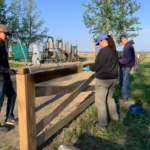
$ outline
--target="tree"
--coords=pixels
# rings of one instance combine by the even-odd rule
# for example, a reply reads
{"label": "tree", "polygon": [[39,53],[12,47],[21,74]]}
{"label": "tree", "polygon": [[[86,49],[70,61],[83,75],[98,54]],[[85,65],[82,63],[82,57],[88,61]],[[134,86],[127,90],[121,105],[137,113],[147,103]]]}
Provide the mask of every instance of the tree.
{"label": "tree", "polygon": [[15,31],[19,32],[19,31],[21,27],[21,20],[22,16],[21,5],[21,0],[11,0],[11,4],[9,9],[11,13],[11,15],[7,17],[10,18],[7,20],[9,20],[8,24],[9,28],[11,31]]}
{"label": "tree", "polygon": [[138,22],[139,18],[137,17],[132,17],[133,13],[137,11],[140,7],[140,4],[137,4],[136,1],[132,2],[131,0],[91,0],[91,3],[85,4],[85,1],[82,5],[88,9],[84,11],[83,17],[83,21],[86,27],[89,28],[90,28],[90,34],[93,34],[93,38],[95,42],[96,41],[96,37],[100,34],[105,32],[107,34],[112,35],[112,37],[116,40],[114,40],[116,45],[118,40],[121,34],[126,34],[128,38],[129,37],[135,37],[139,35],[134,33],[134,31],[137,31],[142,29],[140,28],[132,26],[136,24],[141,24]]}
{"label": "tree", "polygon": [[7,16],[6,15],[8,10],[7,9],[7,3],[6,5],[5,0],[0,0],[0,24],[2,24],[6,25],[7,23]]}
{"label": "tree", "polygon": [[[43,36],[46,35],[49,29],[47,28],[46,28],[42,31],[41,32],[41,28],[44,22],[43,18],[42,20],[39,20],[41,13],[41,11],[39,11],[35,12],[36,8],[36,5],[34,0],[24,0],[23,3],[24,3],[23,10],[22,25],[22,27],[20,31],[21,32],[23,33],[20,35],[22,40],[26,45],[28,47],[31,43],[36,42],[43,42]],[[37,34],[40,35],[42,36],[37,36]]]}

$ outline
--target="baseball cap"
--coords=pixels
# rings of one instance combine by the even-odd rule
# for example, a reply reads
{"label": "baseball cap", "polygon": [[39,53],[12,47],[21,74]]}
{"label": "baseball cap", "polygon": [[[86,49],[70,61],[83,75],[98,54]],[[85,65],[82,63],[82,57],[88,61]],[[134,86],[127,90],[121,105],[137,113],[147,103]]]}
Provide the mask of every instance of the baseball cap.
{"label": "baseball cap", "polygon": [[119,41],[120,42],[123,40],[121,39],[127,38],[126,35],[121,35]]}
{"label": "baseball cap", "polygon": [[94,45],[99,45],[99,41],[102,41],[100,40],[108,38],[107,34],[101,34],[98,36],[97,43]]}
{"label": "baseball cap", "polygon": [[1,24],[0,25],[0,32],[2,32],[6,35],[8,36],[12,36],[12,35],[9,31],[9,30],[5,25]]}

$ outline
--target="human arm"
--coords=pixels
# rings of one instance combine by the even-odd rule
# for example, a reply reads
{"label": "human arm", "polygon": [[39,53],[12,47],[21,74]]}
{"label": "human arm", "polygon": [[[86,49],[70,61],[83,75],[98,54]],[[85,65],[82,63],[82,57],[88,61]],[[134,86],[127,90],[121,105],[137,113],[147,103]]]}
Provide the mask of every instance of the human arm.
{"label": "human arm", "polygon": [[94,64],[90,65],[90,70],[96,72],[102,68],[106,62],[107,58],[107,54],[108,55],[105,51],[106,50],[101,50],[98,54],[97,56]]}
{"label": "human arm", "polygon": [[126,46],[124,50],[124,56],[126,57],[121,57],[119,60],[119,64],[123,65],[127,64],[131,62],[133,56],[132,55],[133,48],[130,44],[129,46]]}

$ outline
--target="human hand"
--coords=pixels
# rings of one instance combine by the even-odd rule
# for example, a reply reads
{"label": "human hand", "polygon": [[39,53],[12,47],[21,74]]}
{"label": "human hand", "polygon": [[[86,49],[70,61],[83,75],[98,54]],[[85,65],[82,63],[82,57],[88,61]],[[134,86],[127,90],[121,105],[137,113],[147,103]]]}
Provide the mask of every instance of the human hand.
{"label": "human hand", "polygon": [[90,71],[90,70],[89,66],[87,66],[83,69],[86,71]]}
{"label": "human hand", "polygon": [[18,73],[13,69],[9,69],[9,73],[10,75],[14,75]]}

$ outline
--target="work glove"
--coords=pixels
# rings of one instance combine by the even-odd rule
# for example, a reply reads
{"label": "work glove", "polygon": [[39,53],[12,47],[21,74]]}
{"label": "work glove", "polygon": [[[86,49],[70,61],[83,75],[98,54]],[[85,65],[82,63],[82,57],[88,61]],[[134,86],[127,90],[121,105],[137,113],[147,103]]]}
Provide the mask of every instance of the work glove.
{"label": "work glove", "polygon": [[90,71],[90,70],[89,66],[86,66],[84,70],[86,71]]}
{"label": "work glove", "polygon": [[13,69],[9,69],[9,73],[10,75],[14,75],[18,73]]}

